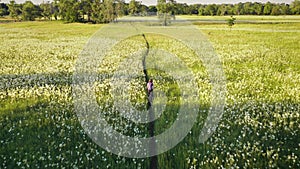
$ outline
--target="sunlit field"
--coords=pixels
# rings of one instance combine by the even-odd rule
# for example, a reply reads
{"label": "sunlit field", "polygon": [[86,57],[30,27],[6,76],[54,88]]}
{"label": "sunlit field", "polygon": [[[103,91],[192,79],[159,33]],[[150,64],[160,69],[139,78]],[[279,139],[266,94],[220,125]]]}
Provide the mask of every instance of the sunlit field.
{"label": "sunlit field", "polygon": [[[253,21],[262,23],[265,22],[300,22],[300,16],[296,15],[282,15],[276,16],[258,15],[233,15],[233,17],[237,18],[237,21]],[[206,16],[188,15],[181,15],[183,16],[178,16],[178,18],[184,18],[190,20],[225,20],[229,18],[229,16]]]}
{"label": "sunlit field", "polygon": [[[201,96],[199,100],[201,106],[197,120],[188,136],[175,147],[169,151],[158,155],[158,168],[262,168],[300,168],[300,63],[300,18],[296,16],[283,16],[275,17],[251,16],[235,17],[259,22],[255,24],[237,23],[230,29],[226,23],[208,23],[198,22],[198,18],[208,20],[224,20],[230,17],[218,17],[178,16],[181,18],[194,19],[194,25],[209,39],[221,60],[226,77],[226,85],[227,89],[225,111],[216,131],[204,144],[200,144],[198,140],[205,118],[210,108],[210,85],[208,76],[200,60],[195,59],[195,54],[189,49],[176,41],[160,35],[145,33],[151,48],[159,47],[171,51],[184,61],[196,76],[196,82],[200,89]],[[149,168],[150,158],[135,159],[118,156],[107,152],[92,141],[83,130],[74,110],[71,85],[75,62],[90,37],[104,25],[89,24],[67,24],[57,21],[51,22],[21,22],[0,24],[0,129],[0,168]],[[155,81],[157,88],[166,91],[168,97],[167,108],[155,124],[155,134],[161,133],[173,123],[179,108],[179,89],[174,80],[160,72],[149,70],[149,74],[153,77],[159,75],[166,78]],[[116,56],[125,57],[129,55],[132,50],[146,47],[142,36],[138,35],[117,44],[112,53],[108,55],[99,69],[99,73],[110,73],[105,71],[114,70],[118,60]],[[144,137],[148,136],[147,126],[139,125],[128,126],[117,120],[110,121],[110,117],[118,116],[117,112],[107,111],[106,117],[110,124],[124,133],[133,136]],[[146,97],[143,92],[143,79],[136,79],[132,84],[130,90],[130,100],[140,109],[144,109],[146,102]],[[99,82],[95,90],[99,106],[106,106],[102,103],[109,98],[109,85],[104,82]],[[261,20],[268,22],[260,25]],[[133,41],[138,43],[129,43]]]}

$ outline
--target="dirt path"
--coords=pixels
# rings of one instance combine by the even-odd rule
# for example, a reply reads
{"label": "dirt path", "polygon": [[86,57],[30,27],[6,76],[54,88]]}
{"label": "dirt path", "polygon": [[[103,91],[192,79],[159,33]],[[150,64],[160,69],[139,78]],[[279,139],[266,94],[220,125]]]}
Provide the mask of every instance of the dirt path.
{"label": "dirt path", "polygon": [[[155,122],[154,117],[155,119],[154,113],[152,107],[152,103],[150,103],[150,100],[153,100],[148,98],[147,110],[149,111],[149,133],[150,137],[154,137],[155,133]],[[147,84],[149,80],[149,78],[146,66],[146,57],[147,57],[149,53],[149,49],[150,47],[145,35],[143,33],[142,35],[145,41],[147,49],[145,54],[144,54],[142,62],[143,66],[143,71],[145,78],[145,83]],[[152,156],[150,159],[150,169],[157,169],[158,167],[158,161],[157,156]],[[152,154],[156,154],[156,145],[155,138],[152,138],[149,147],[149,153]],[[147,97],[149,97],[151,96],[148,96],[148,92],[146,90]]]}

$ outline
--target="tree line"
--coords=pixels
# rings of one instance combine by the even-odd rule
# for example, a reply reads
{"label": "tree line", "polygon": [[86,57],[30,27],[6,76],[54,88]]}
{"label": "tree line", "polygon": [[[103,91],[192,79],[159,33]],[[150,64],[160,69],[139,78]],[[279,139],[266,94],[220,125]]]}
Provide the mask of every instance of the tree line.
{"label": "tree line", "polygon": [[0,3],[0,17],[8,15],[15,20],[34,20],[37,18],[48,20],[63,20],[67,22],[82,22],[105,23],[111,22],[124,15],[161,15],[167,13],[172,16],[185,14],[190,15],[209,15],[213,16],[218,15],[300,15],[300,0],[295,0],[290,4],[280,3],[273,3],[269,2],[265,3],[253,2],[249,2],[234,4],[209,4],[205,5],[201,4],[197,4],[189,5],[185,3],[178,3],[174,0],[158,0],[157,5],[155,6],[148,6],[141,4],[141,2],[136,0],[132,0],[128,3],[125,3],[125,0],[54,0],[51,2],[44,2],[40,4],[35,4],[30,1],[27,1],[21,4],[18,4],[13,0],[8,3]]}

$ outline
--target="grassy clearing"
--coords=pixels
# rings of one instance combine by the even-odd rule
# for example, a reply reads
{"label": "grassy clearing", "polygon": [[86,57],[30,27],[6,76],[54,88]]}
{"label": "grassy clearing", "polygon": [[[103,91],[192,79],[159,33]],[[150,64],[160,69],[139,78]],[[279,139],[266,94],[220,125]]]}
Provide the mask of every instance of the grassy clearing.
{"label": "grassy clearing", "polygon": [[64,24],[61,22],[16,22],[18,23],[1,24],[0,29],[1,33],[0,38],[1,41],[5,41],[5,45],[1,45],[0,52],[1,57],[0,60],[2,64],[0,74],[14,74],[18,75],[22,74],[41,73],[66,72],[73,72],[72,67],[78,54],[82,49],[83,46],[92,34],[102,26],[100,25],[84,25],[75,23],[73,24]]}
{"label": "grassy clearing", "polygon": [[[299,101],[300,79],[299,74],[300,70],[299,61],[299,45],[300,36],[298,23],[291,24],[237,24],[230,30],[226,24],[200,24],[196,26],[208,37],[222,60],[227,78],[227,89],[228,91],[226,112],[222,121],[219,126],[218,130],[210,140],[204,145],[198,145],[192,138],[197,136],[199,128],[195,127],[190,137],[185,138],[181,145],[165,154],[161,155],[161,165],[166,165],[165,160],[175,158],[173,154],[180,154],[187,158],[187,164],[181,167],[186,168],[193,166],[201,168],[232,167],[255,167],[259,168],[270,167],[268,168],[285,167],[292,168],[300,165],[296,160],[300,156],[299,145],[299,119]],[[195,149],[183,148],[188,144]],[[171,162],[167,168],[171,168],[175,166]],[[187,155],[181,152],[188,152]],[[293,157],[294,160],[289,160]]]}
{"label": "grassy clearing", "polygon": [[[294,32],[295,29],[299,24],[260,25],[238,24],[230,31],[225,25],[217,25],[213,26],[209,25],[199,25],[199,29],[206,33],[211,40],[223,61],[228,80],[228,87],[236,86],[228,92],[236,92],[242,94],[238,98],[246,99],[245,96],[250,97],[246,100],[269,101],[277,102],[289,99],[293,101],[299,102],[299,97],[297,93],[299,90],[299,74],[300,68],[299,64],[300,59],[298,56],[300,52],[299,47],[300,32]],[[246,87],[241,90],[237,90],[243,85]],[[286,32],[279,31],[284,29]],[[251,87],[255,86],[255,90]],[[233,94],[228,95],[233,96]]]}
{"label": "grassy clearing", "polygon": [[[181,143],[171,150],[158,156],[160,168],[215,168],[219,167],[262,168],[299,168],[300,146],[299,141],[300,93],[300,68],[299,63],[300,43],[299,23],[287,24],[236,24],[231,30],[224,24],[198,24],[198,28],[209,38],[222,61],[227,79],[227,102],[225,112],[217,130],[211,138],[204,144],[198,144],[198,137],[209,108],[207,104],[202,105],[197,122],[190,133]],[[71,79],[74,63],[79,53],[89,38],[102,25],[74,24],[64,24],[60,22],[23,22],[21,23],[0,24],[0,41],[6,45],[0,45],[0,74],[1,78],[0,87],[0,168],[60,168],[64,167],[93,168],[148,168],[150,159],[132,159],[120,157],[106,152],[98,146],[85,134],[78,121],[73,109],[71,93]],[[193,55],[189,53],[188,49],[173,40],[155,35],[145,34],[152,47],[159,46],[180,56],[194,72],[205,75],[201,62],[192,62]],[[161,133],[176,119],[177,101],[169,99],[168,106],[162,117],[156,124],[156,132]],[[120,57],[126,57],[132,49],[146,48],[142,36],[137,36],[134,44],[130,40],[119,43],[116,50]],[[176,96],[178,88],[172,79],[160,72],[150,71],[151,75],[159,74],[167,79],[156,83],[166,87],[161,89],[169,92],[167,97]],[[138,107],[143,108],[143,92],[139,86],[143,78],[135,80],[131,88],[136,89],[137,95],[131,95],[132,102],[137,102]],[[122,132],[129,134],[143,136],[147,135],[145,126],[132,126],[126,131],[121,127]],[[209,97],[209,85],[205,76],[197,78],[198,84],[201,88],[204,96]],[[113,70],[119,58],[107,57],[105,67],[100,67],[99,71]],[[109,96],[103,98],[105,91],[98,90],[98,101],[101,106],[101,99],[109,99]],[[111,120],[112,125],[118,126],[118,121]],[[175,44],[179,47],[171,48],[169,44]],[[108,114],[108,118],[114,118]]]}
{"label": "grassy clearing", "polygon": [[[286,33],[291,33],[298,32],[299,34],[300,30],[299,27],[300,23],[286,23],[266,24],[254,24],[236,23],[232,28],[233,31],[244,31],[249,33],[252,32],[261,32],[261,33],[265,32],[274,33],[278,32],[281,33],[281,32]],[[196,22],[194,24],[199,26],[199,29],[203,30],[207,29],[208,30],[217,30],[230,31],[230,29],[226,23],[220,24],[212,24],[214,25],[209,24]],[[292,37],[287,36],[286,37],[290,38]],[[293,38],[297,38],[297,35],[296,37]]]}
{"label": "grassy clearing", "polygon": [[[288,15],[272,16],[268,16],[264,15],[260,16],[248,15],[233,15],[236,19],[237,17],[237,21],[254,21],[259,23],[268,22],[300,22],[300,16],[296,15]],[[182,16],[177,16],[178,18],[182,18],[190,20],[225,20],[231,17],[229,16],[206,16],[188,15],[180,15]]]}

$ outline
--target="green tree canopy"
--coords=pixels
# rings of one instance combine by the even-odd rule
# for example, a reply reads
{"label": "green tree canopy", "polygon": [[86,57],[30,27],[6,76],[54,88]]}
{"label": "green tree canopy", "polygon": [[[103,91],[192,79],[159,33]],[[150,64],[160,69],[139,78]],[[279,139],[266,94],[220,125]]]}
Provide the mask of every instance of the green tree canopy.
{"label": "green tree canopy", "polygon": [[12,0],[8,5],[9,14],[12,18],[16,20],[17,18],[18,20],[18,16],[21,10],[20,11],[20,6],[17,4],[16,4],[14,0]]}
{"label": "green tree canopy", "polygon": [[31,21],[35,20],[35,19],[37,16],[38,11],[37,10],[36,6],[30,1],[27,1],[23,4],[22,9],[22,19],[27,21]]}
{"label": "green tree canopy", "polygon": [[8,10],[8,6],[6,4],[2,3],[0,3],[0,17],[4,16],[9,14]]}
{"label": "green tree canopy", "polygon": [[131,0],[129,3],[129,13],[130,15],[134,15],[140,12],[139,7],[140,9],[140,2],[139,2],[135,0]]}
{"label": "green tree canopy", "polygon": [[165,13],[173,15],[175,12],[174,13],[175,9],[175,4],[177,3],[173,0],[158,0],[157,5],[157,9],[158,13]]}
{"label": "green tree canopy", "polygon": [[116,2],[115,9],[116,13],[116,17],[120,17],[124,16],[126,12],[125,5],[125,1],[123,0],[116,0],[115,4]]}
{"label": "green tree canopy", "polygon": [[103,2],[101,10],[103,15],[103,20],[101,21],[105,23],[112,22],[114,19],[115,21],[116,15],[114,7],[114,3],[113,0],[104,0],[104,2]]}
{"label": "green tree canopy", "polygon": [[227,20],[227,24],[231,29],[232,27],[235,23],[236,17],[235,19],[232,15],[230,18],[230,19]]}
{"label": "green tree canopy", "polygon": [[40,5],[35,5],[29,0],[22,4],[18,4],[13,0],[11,0],[9,4],[0,3],[0,16],[10,15],[13,19],[18,20],[21,15],[23,20],[33,20],[37,17],[42,17],[49,20],[53,17],[56,19],[61,19],[70,22],[82,22],[105,23],[113,21],[124,15],[146,15],[150,13],[155,14],[157,13],[160,19],[164,20],[165,25],[171,21],[172,17],[175,19],[175,15],[189,14],[208,15],[214,16],[215,15],[287,15],[291,14],[300,15],[300,0],[294,0],[291,4],[281,3],[273,3],[269,2],[265,3],[253,2],[249,2],[233,4],[193,4],[189,5],[185,3],[178,3],[174,0],[157,0],[157,6],[148,6],[141,4],[143,1],[136,0],[132,0],[128,3],[123,0],[53,0],[50,2],[47,0],[43,1]]}
{"label": "green tree canopy", "polygon": [[80,2],[77,0],[60,0],[58,5],[59,7],[60,17],[61,15],[62,19],[68,22],[76,22],[80,21],[80,15],[79,10]]}
{"label": "green tree canopy", "polygon": [[40,5],[41,11],[42,9],[41,15],[46,19],[50,20],[52,15],[52,4],[49,3],[49,1],[45,3],[44,2]]}
{"label": "green tree canopy", "polygon": [[273,5],[269,2],[267,2],[264,6],[263,14],[266,15],[270,15],[272,11],[272,7]]}
{"label": "green tree canopy", "polygon": [[300,0],[294,0],[291,4],[291,10],[293,14],[298,14],[296,15],[300,14]]}

